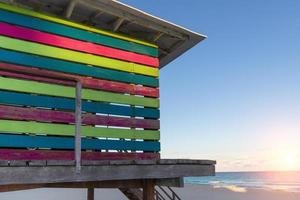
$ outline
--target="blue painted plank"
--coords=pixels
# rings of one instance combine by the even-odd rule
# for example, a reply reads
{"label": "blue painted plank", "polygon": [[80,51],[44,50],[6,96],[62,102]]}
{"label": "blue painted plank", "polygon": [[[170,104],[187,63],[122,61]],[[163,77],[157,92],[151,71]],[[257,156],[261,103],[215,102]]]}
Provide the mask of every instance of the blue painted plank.
{"label": "blue painted plank", "polygon": [[[22,93],[11,92],[0,90],[0,104],[19,105],[38,107],[52,108],[66,110],[75,110],[75,103],[74,99],[64,98],[46,96],[38,95],[40,96]],[[147,108],[140,108],[127,106],[115,105],[105,104],[107,103],[94,102],[82,101],[82,110],[87,112],[109,114],[117,115],[134,116],[143,117],[156,119],[159,118],[159,110],[155,109]]]}
{"label": "blue painted plank", "polygon": [[80,75],[87,76],[109,80],[138,84],[154,87],[158,87],[158,79],[148,76],[140,75],[124,72],[96,67],[89,66],[77,63],[60,60],[55,59],[46,57],[23,53],[2,49],[0,47],[0,61],[10,63],[22,65],[28,67],[35,67],[40,69],[44,69]]}
{"label": "blue painted plank", "polygon": [[[38,136],[18,135],[12,134],[0,133],[0,147],[11,148],[9,147],[18,148],[41,148],[64,149],[74,149],[74,137],[64,137],[42,136]],[[129,141],[119,140],[90,139],[86,138],[82,138],[81,145],[82,143],[82,149],[87,150],[132,150],[139,151],[137,150],[146,151],[152,151],[156,152],[160,151],[160,143],[158,142]]]}
{"label": "blue painted plank", "polygon": [[59,24],[44,20],[19,14],[6,11],[0,9],[0,21],[6,22],[17,25],[23,26],[34,29],[55,34],[61,35],[81,40],[113,47],[125,50],[152,56],[157,58],[158,54],[158,49],[153,47],[146,46],[144,45],[122,40],[115,38],[98,34],[96,33],[86,31]]}

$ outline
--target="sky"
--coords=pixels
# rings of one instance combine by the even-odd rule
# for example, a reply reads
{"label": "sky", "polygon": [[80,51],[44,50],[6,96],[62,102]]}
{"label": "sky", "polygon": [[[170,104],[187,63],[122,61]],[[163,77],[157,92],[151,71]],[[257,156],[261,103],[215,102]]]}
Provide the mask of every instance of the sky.
{"label": "sky", "polygon": [[217,160],[217,171],[292,170],[300,170],[300,53],[300,1],[294,0],[263,0],[242,1],[238,0],[162,0],[158,1],[140,0],[123,0],[123,2],[207,36],[207,39],[167,66],[160,72],[161,108],[161,138],[162,157],[167,158],[179,158],[210,159]]}

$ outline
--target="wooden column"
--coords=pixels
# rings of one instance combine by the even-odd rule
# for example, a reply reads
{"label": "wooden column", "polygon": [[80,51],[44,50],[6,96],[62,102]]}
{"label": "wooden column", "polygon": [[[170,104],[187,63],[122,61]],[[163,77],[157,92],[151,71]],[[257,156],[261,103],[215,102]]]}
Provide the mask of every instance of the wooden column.
{"label": "wooden column", "polygon": [[94,188],[88,188],[87,193],[87,200],[94,200]]}
{"label": "wooden column", "polygon": [[150,179],[148,180],[144,180],[143,187],[143,200],[154,200],[155,194],[155,181]]}
{"label": "wooden column", "polygon": [[82,113],[81,108],[82,107],[81,102],[81,95],[82,85],[80,81],[77,81],[76,86],[76,100],[75,98],[76,106],[75,114],[76,118],[76,124],[75,143],[75,151],[76,169],[76,173],[80,173],[81,169],[81,130],[82,116],[81,118]]}

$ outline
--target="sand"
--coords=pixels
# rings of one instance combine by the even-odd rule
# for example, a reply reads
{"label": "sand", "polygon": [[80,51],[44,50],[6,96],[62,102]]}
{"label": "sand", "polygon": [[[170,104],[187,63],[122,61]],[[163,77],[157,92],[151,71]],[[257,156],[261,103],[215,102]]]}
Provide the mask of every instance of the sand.
{"label": "sand", "polygon": [[[300,193],[295,193],[283,191],[270,191],[259,189],[246,189],[233,187],[225,188],[213,188],[212,186],[186,185],[185,188],[175,188],[175,189],[183,200],[300,200]],[[2,193],[0,195],[0,200],[20,200],[18,199],[27,200],[86,200],[86,191],[79,189],[71,189],[67,190],[63,189],[38,189],[34,190],[23,191]],[[122,193],[115,189],[99,189],[95,191],[95,200],[126,200]]]}
{"label": "sand", "polygon": [[178,193],[182,199],[187,200],[300,200],[300,193],[295,193],[283,191],[274,191],[259,189],[247,189],[234,187],[226,188],[215,188],[211,186],[205,185],[201,186],[197,185],[187,185],[182,189],[175,189]]}

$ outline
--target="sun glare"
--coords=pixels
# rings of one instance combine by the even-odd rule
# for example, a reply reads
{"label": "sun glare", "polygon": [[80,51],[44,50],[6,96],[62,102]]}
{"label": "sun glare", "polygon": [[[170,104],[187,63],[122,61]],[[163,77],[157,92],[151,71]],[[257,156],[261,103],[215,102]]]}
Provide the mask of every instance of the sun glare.
{"label": "sun glare", "polygon": [[284,154],[286,155],[282,155],[282,160],[281,158],[282,165],[281,163],[282,169],[283,170],[295,170],[299,169],[300,162],[298,157],[295,153],[291,152],[289,153]]}
{"label": "sun glare", "polygon": [[287,155],[286,155],[285,159],[284,157],[284,163],[285,161],[286,168],[291,170],[296,168],[297,166],[297,159],[295,155],[291,154]]}

